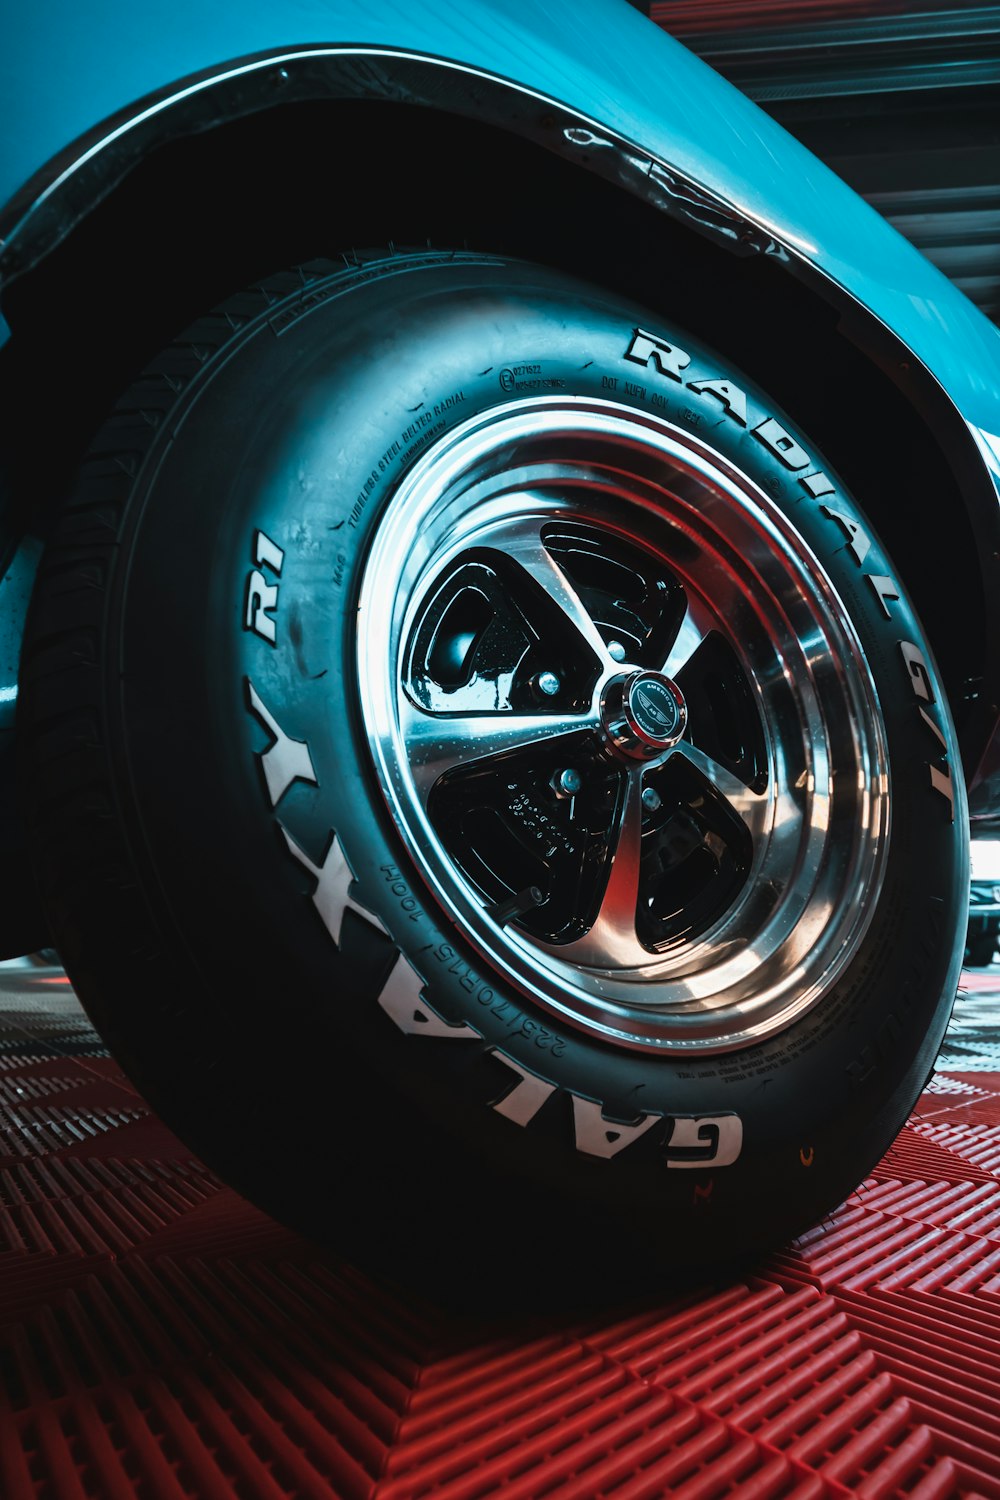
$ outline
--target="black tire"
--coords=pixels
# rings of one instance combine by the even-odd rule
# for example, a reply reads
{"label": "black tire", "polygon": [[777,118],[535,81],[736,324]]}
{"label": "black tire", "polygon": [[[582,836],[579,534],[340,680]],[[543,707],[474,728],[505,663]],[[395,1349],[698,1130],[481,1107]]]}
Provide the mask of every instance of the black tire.
{"label": "black tire", "polygon": [[[928,646],[882,547],[832,471],[782,415],[722,360],[650,314],[547,271],[486,256],[425,253],[290,273],[238,297],[190,331],[134,384],[95,443],[44,557],[25,644],[19,734],[37,877],[56,944],[96,1026],[164,1118],[227,1179],[281,1217],[352,1250],[445,1284],[460,1266],[488,1295],[511,1278],[526,1294],[607,1265],[703,1265],[775,1243],[815,1221],[855,1186],[896,1136],[932,1066],[957,986],[968,885],[965,804],[955,740]],[[571,540],[545,539],[603,631],[634,625],[625,684],[610,668],[599,709],[591,700],[596,659],[496,543],[483,613],[468,621],[465,574],[441,572],[459,605],[414,596],[416,635],[397,645],[414,674],[408,693],[469,693],[515,651],[505,702],[544,717],[543,671],[557,665],[555,699],[592,716],[575,752],[585,772],[586,857],[546,838],[548,916],[526,883],[515,915],[497,910],[513,879],[486,867],[473,804],[509,851],[530,847],[529,813],[568,828],[565,788],[538,789],[551,764],[538,748],[438,783],[427,806],[441,848],[412,835],[423,805],[396,782],[421,771],[392,757],[392,713],[412,714],[396,678],[357,665],[399,615],[405,571],[451,534],[443,465],[476,426],[506,435],[502,458],[462,470],[461,525],[477,523],[476,482],[516,519],[517,486],[537,482]],[[657,867],[639,866],[631,929],[654,977],[607,1006],[643,970],[640,958],[600,980],[565,958],[559,940],[600,912],[617,815],[660,754],[659,813],[636,813]],[[677,668],[689,687],[670,686],[649,665],[668,638],[666,597],[674,611],[703,611],[715,665]],[[739,814],[758,830],[749,843],[714,790],[724,766],[776,812]],[[707,1012],[700,1020],[660,974],[680,972],[692,953]],[[684,697],[705,753],[668,739]],[[598,516],[628,502],[627,521],[588,531],[587,493]],[[517,630],[520,644],[480,658],[488,632]],[[640,686],[667,717],[636,727]],[[497,763],[522,801],[498,809]],[[739,968],[740,952],[760,954],[759,991]],[[606,579],[607,559],[623,570],[627,600]],[[390,724],[380,761],[372,714]],[[777,934],[786,909],[798,956]],[[673,444],[667,485],[656,445]]]}

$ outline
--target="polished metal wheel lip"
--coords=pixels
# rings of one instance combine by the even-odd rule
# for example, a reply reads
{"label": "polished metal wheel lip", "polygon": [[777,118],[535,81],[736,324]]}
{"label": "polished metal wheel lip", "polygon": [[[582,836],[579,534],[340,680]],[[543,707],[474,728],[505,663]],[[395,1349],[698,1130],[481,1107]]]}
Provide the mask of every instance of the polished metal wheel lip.
{"label": "polished metal wheel lip", "polygon": [[[487,410],[452,430],[413,465],[390,498],[369,551],[359,599],[357,644],[361,706],[376,774],[407,850],[443,909],[487,962],[531,999],[583,1030],[627,1046],[679,1053],[720,1053],[778,1033],[825,996],[857,951],[878,899],[889,836],[889,782],[884,732],[874,682],[850,619],[820,562],[788,518],[751,479],[697,439],[659,418],[593,398],[555,396],[527,399]],[[760,793],[738,784],[685,738],[666,748],[655,763],[681,754],[719,785],[753,835],[754,859],[742,895],[712,929],[682,953],[639,953],[634,930],[611,910],[598,941],[547,945],[493,921],[450,857],[427,814],[430,787],[473,744],[489,753],[552,734],[603,731],[602,703],[610,684],[642,669],[613,656],[540,541],[542,528],[554,519],[580,521],[638,539],[683,575],[690,605],[680,636],[725,621],[766,714],[768,786]],[[580,631],[598,666],[592,705],[583,711],[534,715],[470,715],[461,724],[420,713],[400,687],[400,656],[431,584],[469,547],[501,546],[540,581]],[[645,762],[636,757],[629,770],[618,851],[639,827]],[[618,853],[609,886],[627,885],[629,862]],[[660,675],[673,683],[678,663],[667,660]]]}

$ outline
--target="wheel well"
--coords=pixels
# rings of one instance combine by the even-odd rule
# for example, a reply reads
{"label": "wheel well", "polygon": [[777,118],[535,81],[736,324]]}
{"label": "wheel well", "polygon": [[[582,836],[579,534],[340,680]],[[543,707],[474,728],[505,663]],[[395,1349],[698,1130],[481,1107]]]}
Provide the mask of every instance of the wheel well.
{"label": "wheel well", "polygon": [[[41,486],[37,452],[13,462],[16,492],[37,528],[39,491],[55,494],[119,387],[193,316],[263,274],[301,259],[389,244],[469,247],[541,261],[621,293],[695,333],[759,382],[839,469],[882,535],[915,601],[941,666],[961,733],[968,688],[985,671],[986,611],[973,531],[954,471],[940,444],[948,410],[930,424],[879,361],[845,336],[837,310],[772,256],[734,254],[616,184],[518,135],[442,111],[379,101],[337,100],[287,104],[166,144],[150,154],[33,272],[10,285],[3,305],[14,335],[6,355],[15,432],[37,424],[16,421],[16,409],[52,404],[53,371],[64,394],[60,433]],[[941,575],[963,582],[961,630],[950,598],[936,584]],[[933,533],[933,571],[925,546]]]}

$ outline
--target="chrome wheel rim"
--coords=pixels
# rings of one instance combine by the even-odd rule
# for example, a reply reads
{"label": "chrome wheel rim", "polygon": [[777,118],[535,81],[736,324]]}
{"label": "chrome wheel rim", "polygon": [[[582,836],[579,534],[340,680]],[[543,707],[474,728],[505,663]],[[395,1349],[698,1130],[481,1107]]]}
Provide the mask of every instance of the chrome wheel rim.
{"label": "chrome wheel rim", "polygon": [[361,708],[378,782],[412,860],[445,910],[483,957],[528,997],[576,1026],[626,1046],[681,1052],[722,1052],[776,1034],[825,997],[858,949],[878,898],[889,837],[889,787],[883,723],[875,687],[855,631],[819,559],[765,491],[698,440],[661,420],[607,402],[555,396],[496,407],[454,429],[408,471],[385,507],[365,565],[359,598],[357,650]]}

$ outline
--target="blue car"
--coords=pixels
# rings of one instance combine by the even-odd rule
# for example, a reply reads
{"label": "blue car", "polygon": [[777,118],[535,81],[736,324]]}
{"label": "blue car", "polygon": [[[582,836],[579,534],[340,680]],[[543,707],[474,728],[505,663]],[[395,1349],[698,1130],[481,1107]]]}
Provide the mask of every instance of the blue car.
{"label": "blue car", "polygon": [[742,1256],[795,1234],[841,1201],[887,1149],[932,1070],[960,975],[967,915],[970,821],[1000,806],[1000,333],[835,176],[719,77],[622,0],[365,6],[357,0],[75,7],[44,0],[5,19],[2,42],[3,580],[3,952],[54,945],[112,1051],[169,1123],[228,1180],[284,1219],[421,1285],[523,1293]]}

